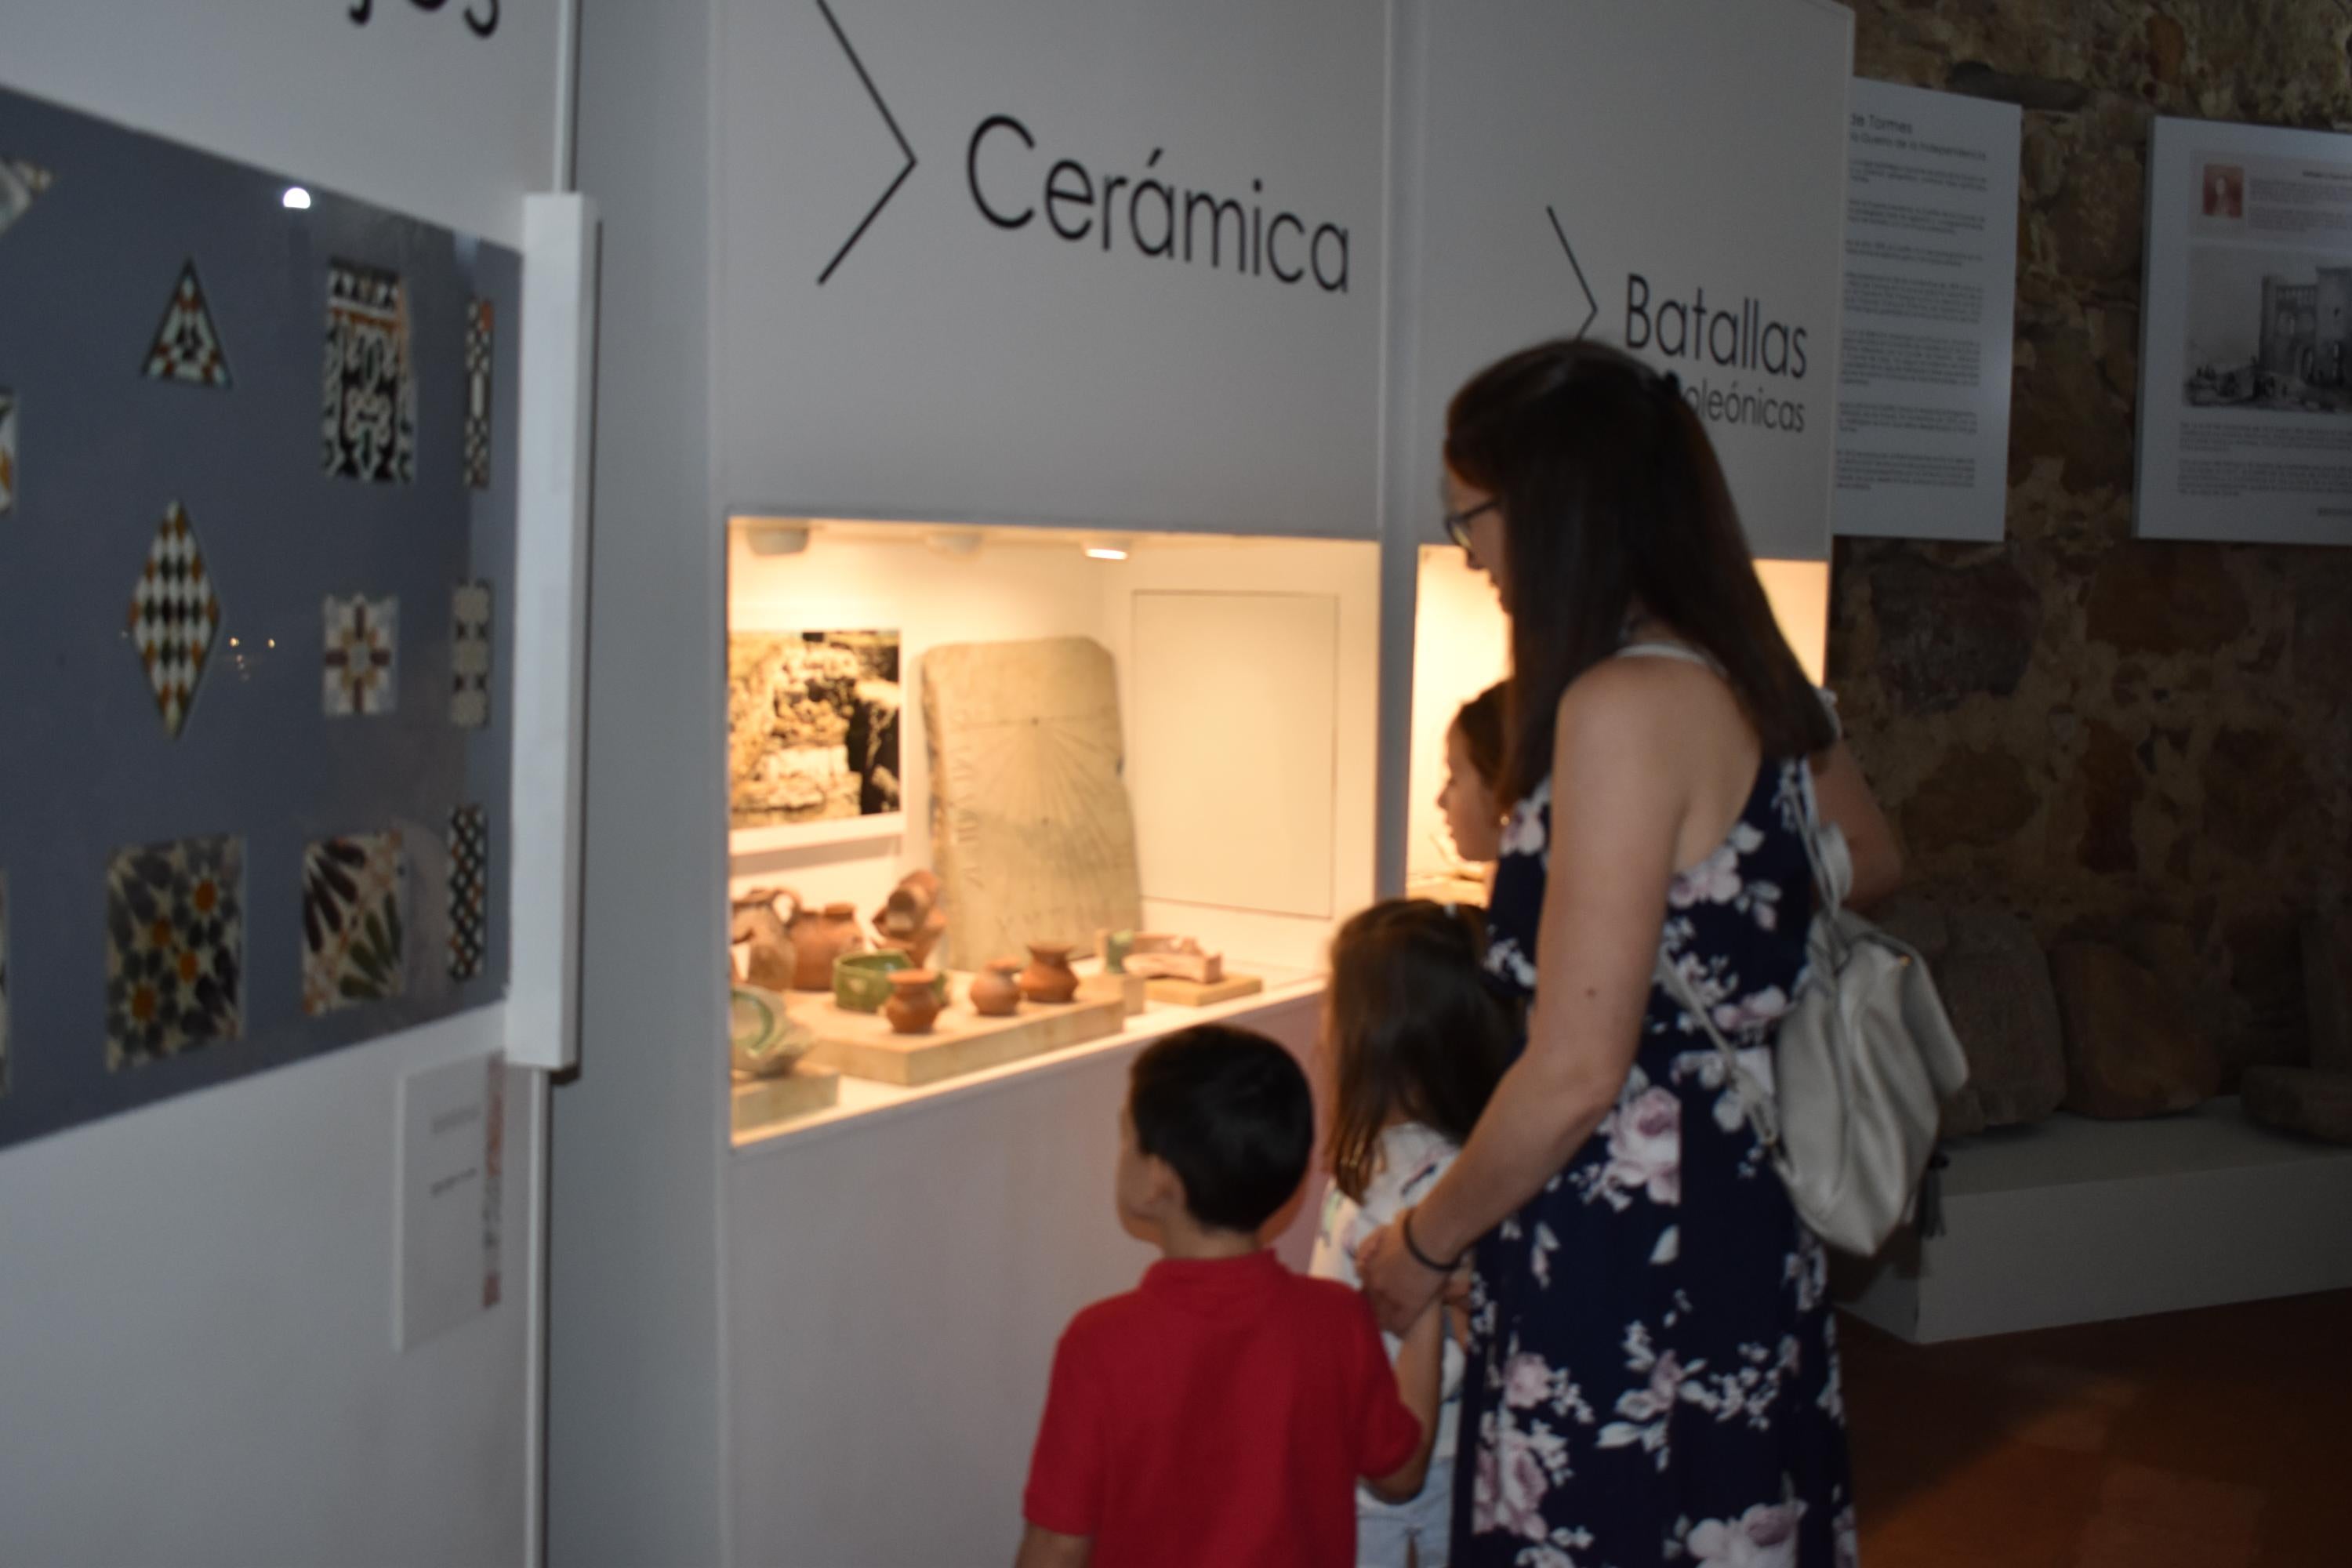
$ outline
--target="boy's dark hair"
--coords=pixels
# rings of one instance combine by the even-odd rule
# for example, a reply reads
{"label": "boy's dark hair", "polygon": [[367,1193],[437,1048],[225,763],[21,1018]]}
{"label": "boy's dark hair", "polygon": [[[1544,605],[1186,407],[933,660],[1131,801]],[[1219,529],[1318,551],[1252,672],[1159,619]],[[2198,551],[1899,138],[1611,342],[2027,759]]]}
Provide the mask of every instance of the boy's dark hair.
{"label": "boy's dark hair", "polygon": [[1218,1024],[1184,1029],[1152,1045],[1137,1058],[1131,1068],[1129,1110],[1139,1151],[1167,1163],[1182,1180],[1189,1213],[1204,1226],[1253,1235],[1293,1197],[1306,1173],[1313,1147],[1314,1114],[1311,1092],[1303,1070],[1284,1047],[1255,1032]]}
{"label": "boy's dark hair", "polygon": [[1328,1155],[1336,1186],[1359,1204],[1379,1167],[1381,1133],[1395,1114],[1426,1125],[1457,1145],[1466,1142],[1502,1072],[1513,1041],[1507,1016],[1486,990],[1482,973],[1483,926],[1475,910],[1402,898],[1376,903],[1348,921],[1332,942],[1326,1047],[1332,1053],[1335,1080]]}

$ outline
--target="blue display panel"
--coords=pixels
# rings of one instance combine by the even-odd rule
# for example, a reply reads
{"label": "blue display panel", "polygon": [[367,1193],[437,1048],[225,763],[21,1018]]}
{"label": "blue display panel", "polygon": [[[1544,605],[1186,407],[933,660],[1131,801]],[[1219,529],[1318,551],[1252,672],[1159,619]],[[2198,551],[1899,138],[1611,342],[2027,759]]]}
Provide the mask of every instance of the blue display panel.
{"label": "blue display panel", "polygon": [[501,613],[513,565],[520,260],[512,251],[26,97],[0,90],[0,1074],[2,1145],[498,1001],[507,987],[510,617]]}

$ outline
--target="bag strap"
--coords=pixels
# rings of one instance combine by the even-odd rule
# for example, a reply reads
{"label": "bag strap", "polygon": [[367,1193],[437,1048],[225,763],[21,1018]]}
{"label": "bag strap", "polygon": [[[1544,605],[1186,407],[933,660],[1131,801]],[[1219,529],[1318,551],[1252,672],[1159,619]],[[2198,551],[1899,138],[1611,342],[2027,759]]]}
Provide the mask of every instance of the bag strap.
{"label": "bag strap", "polygon": [[1723,1062],[1728,1082],[1739,1098],[1745,1116],[1765,1151],[1777,1158],[1780,1143],[1778,1111],[1773,1098],[1739,1062],[1737,1050],[1717,1027],[1681,970],[1667,959],[1662,946],[1654,963],[1654,979],[1697,1024],[1714,1046]]}

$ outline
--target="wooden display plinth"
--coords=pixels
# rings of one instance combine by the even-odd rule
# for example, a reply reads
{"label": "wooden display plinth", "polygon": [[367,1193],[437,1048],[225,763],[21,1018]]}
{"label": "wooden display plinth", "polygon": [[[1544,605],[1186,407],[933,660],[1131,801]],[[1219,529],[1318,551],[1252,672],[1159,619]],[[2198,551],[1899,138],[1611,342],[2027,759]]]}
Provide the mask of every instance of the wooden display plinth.
{"label": "wooden display plinth", "polygon": [[840,1071],[803,1059],[790,1073],[768,1079],[738,1079],[732,1086],[732,1131],[740,1136],[833,1107],[838,1102]]}
{"label": "wooden display plinth", "polygon": [[1147,992],[1152,1001],[1193,1007],[1213,1005],[1260,994],[1265,988],[1263,978],[1244,974],[1229,974],[1220,982],[1203,983],[1171,977],[1152,978],[1148,982]]}
{"label": "wooden display plinth", "polygon": [[1078,995],[1081,1000],[1119,1000],[1127,1016],[1135,1016],[1144,1013],[1148,998],[1147,978],[1139,974],[1098,973],[1082,975]]}
{"label": "wooden display plinth", "polygon": [[958,984],[958,1004],[940,1014],[929,1033],[909,1036],[894,1033],[884,1016],[846,1011],[829,1000],[797,1011],[796,1017],[814,1029],[819,1040],[807,1058],[859,1078],[906,1087],[922,1086],[1118,1034],[1127,1016],[1121,999],[1085,1000],[1053,1007],[1024,1002],[1018,1014],[993,1019],[974,1014],[961,998],[963,985]]}

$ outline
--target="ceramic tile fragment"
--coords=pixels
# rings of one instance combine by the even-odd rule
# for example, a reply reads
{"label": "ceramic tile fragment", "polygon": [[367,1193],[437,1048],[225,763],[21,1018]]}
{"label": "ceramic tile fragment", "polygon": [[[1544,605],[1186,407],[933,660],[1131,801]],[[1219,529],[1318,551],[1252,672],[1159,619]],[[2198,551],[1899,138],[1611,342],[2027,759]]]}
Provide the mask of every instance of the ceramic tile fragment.
{"label": "ceramic tile fragment", "polygon": [[242,839],[224,834],[120,849],[107,870],[106,1050],[110,1073],[242,1034],[241,995],[244,966]]}
{"label": "ceramic tile fragment", "polygon": [[16,486],[16,399],[12,392],[0,387],[0,516],[5,516],[14,510]]}
{"label": "ceramic tile fragment", "polygon": [[147,378],[225,388],[232,384],[227,360],[192,258],[186,261],[155,335],[143,368]]}
{"label": "ceramic tile fragment", "polygon": [[322,467],[327,474],[371,482],[413,481],[415,415],[406,293],[398,273],[340,260],[330,263],[322,385]]}
{"label": "ceramic tile fragment", "polygon": [[176,499],[170,504],[148,551],[130,608],[127,632],[144,670],[167,733],[176,738],[183,729],[224,612],[189,518]]}
{"label": "ceramic tile fragment", "polygon": [[393,712],[396,707],[398,604],[396,597],[371,599],[362,595],[328,596],[323,601],[322,707],[327,716],[379,715]]}
{"label": "ceramic tile fragment", "polygon": [[491,468],[491,374],[495,335],[493,302],[478,299],[470,302],[467,312],[465,353],[466,384],[463,455],[466,484],[479,491],[489,488]]}
{"label": "ceramic tile fragment", "polygon": [[0,870],[0,1096],[6,1093],[9,1079],[9,1027],[7,972],[8,957],[8,921],[7,883],[5,872]]}
{"label": "ceramic tile fragment", "polygon": [[457,584],[452,595],[452,658],[453,679],[450,715],[453,725],[478,729],[488,724],[491,647],[492,591],[489,583],[478,581]]}
{"label": "ceramic tile fragment", "polygon": [[452,809],[448,830],[450,944],[449,974],[456,980],[477,978],[483,970],[486,953],[488,848],[487,812],[480,805],[461,805]]}
{"label": "ceramic tile fragment", "polygon": [[400,996],[405,991],[405,935],[407,925],[407,861],[399,833],[388,831],[333,837],[310,843],[305,850],[301,901],[303,940],[302,1005],[305,1014],[316,1016],[362,1004]]}
{"label": "ceramic tile fragment", "polygon": [[50,172],[24,160],[0,155],[0,234],[4,234],[53,183]]}

